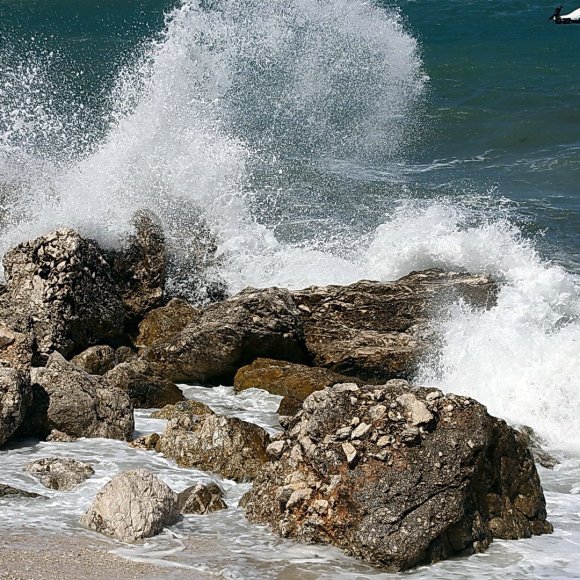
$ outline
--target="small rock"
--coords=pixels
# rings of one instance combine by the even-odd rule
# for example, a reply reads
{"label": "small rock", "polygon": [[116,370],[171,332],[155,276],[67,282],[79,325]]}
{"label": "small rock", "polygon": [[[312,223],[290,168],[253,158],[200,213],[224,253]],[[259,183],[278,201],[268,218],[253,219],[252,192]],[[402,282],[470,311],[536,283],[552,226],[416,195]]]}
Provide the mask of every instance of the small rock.
{"label": "small rock", "polygon": [[281,456],[284,450],[285,446],[285,441],[283,440],[273,441],[265,450],[269,457],[277,459]]}
{"label": "small rock", "polygon": [[26,469],[29,473],[38,478],[43,485],[48,488],[63,491],[69,491],[93,475],[95,470],[88,464],[71,459],[65,458],[45,458],[28,463]]}
{"label": "small rock", "polygon": [[351,435],[351,439],[359,439],[363,437],[371,428],[371,426],[372,425],[362,422],[352,431]]}
{"label": "small rock", "polygon": [[207,484],[199,483],[186,489],[179,494],[178,499],[178,505],[180,513],[185,514],[206,514],[228,508],[224,500],[224,492],[215,482]]}
{"label": "small rock", "polygon": [[406,411],[409,417],[410,424],[413,426],[417,426],[429,423],[434,419],[433,415],[429,410],[426,405],[413,394],[411,393],[406,393],[397,397],[397,401]]}
{"label": "small rock", "polygon": [[77,440],[77,438],[55,429],[53,429],[48,436],[46,440],[50,442],[57,442],[68,443],[73,442]]}
{"label": "small rock", "polygon": [[147,435],[143,435],[135,439],[129,443],[129,446],[135,448],[139,449],[152,450],[156,449],[156,447],[159,441],[160,437],[158,433],[152,433]]}
{"label": "small rock", "polygon": [[355,448],[351,443],[345,442],[346,443],[342,443],[342,449],[346,457],[348,465],[352,465],[353,464],[357,456],[357,452]]}

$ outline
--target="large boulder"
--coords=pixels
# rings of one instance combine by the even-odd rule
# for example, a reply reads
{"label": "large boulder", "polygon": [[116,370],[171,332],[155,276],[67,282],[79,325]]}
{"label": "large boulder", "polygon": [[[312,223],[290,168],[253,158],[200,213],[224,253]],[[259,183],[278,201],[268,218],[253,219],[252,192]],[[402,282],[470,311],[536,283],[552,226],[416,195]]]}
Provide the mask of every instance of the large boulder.
{"label": "large boulder", "polygon": [[22,371],[6,368],[0,368],[0,446],[10,439],[22,424],[32,401],[32,391],[28,374]]}
{"label": "large boulder", "polygon": [[234,389],[236,393],[247,389],[254,388],[262,389],[272,394],[302,401],[312,393],[330,386],[351,380],[344,376],[324,368],[314,367],[270,359],[259,358],[251,364],[240,368],[234,378]]}
{"label": "large boulder", "polygon": [[135,342],[137,346],[141,348],[150,346],[158,340],[165,340],[169,337],[182,331],[187,325],[200,316],[201,310],[192,306],[184,300],[173,298],[167,305],[154,309],[146,315],[139,325],[139,333]]}
{"label": "large boulder", "polygon": [[453,301],[461,298],[474,305],[484,307],[494,304],[497,288],[490,277],[434,270],[414,272],[395,282],[389,283],[363,281],[347,286],[314,287],[294,292],[293,297],[303,317],[306,345],[315,365],[331,369],[339,373],[364,379],[371,382],[383,382],[389,378],[408,377],[412,374],[420,357],[436,342],[436,337],[430,324],[431,320]]}
{"label": "large boulder", "polygon": [[179,515],[177,496],[169,487],[152,473],[144,469],[138,469],[117,475],[99,491],[94,501],[81,519],[82,524],[95,531],[115,537],[124,542],[132,542],[136,540],[153,536],[161,532],[164,527],[172,525],[178,521]]}
{"label": "large boulder", "polygon": [[53,457],[36,460],[27,464],[26,469],[30,474],[37,478],[47,488],[63,491],[67,491],[71,490],[90,477],[94,474],[94,469],[88,464],[69,458],[59,458]]}
{"label": "large boulder", "polygon": [[34,420],[44,436],[54,429],[75,437],[102,437],[125,440],[129,440],[134,430],[134,422],[133,411],[128,394],[118,389],[110,387],[97,377],[90,375],[66,360],[58,353],[54,353],[49,357],[46,367],[32,369],[31,375],[34,391],[36,416]]}
{"label": "large boulder", "polygon": [[208,415],[195,419],[185,414],[181,414],[177,418],[170,420],[156,447],[157,451],[174,460],[178,465],[213,472],[238,482],[252,480],[261,465],[267,461],[266,447],[269,443],[269,437],[266,431],[258,426],[236,418],[214,415]]}
{"label": "large boulder", "polygon": [[103,376],[103,382],[128,394],[134,407],[139,408],[157,408],[184,400],[184,395],[177,385],[170,381],[150,373],[148,366],[144,361],[137,360],[119,364],[109,371]]}
{"label": "large boulder", "polygon": [[545,500],[533,460],[522,437],[504,422],[487,414],[485,407],[469,398],[443,394],[433,389],[411,389],[406,381],[396,380],[381,386],[338,385],[312,394],[285,430],[268,448],[271,461],[262,467],[244,501],[247,516],[250,521],[267,525],[278,534],[304,542],[332,544],[365,561],[383,566],[390,571],[399,571],[456,555],[484,551],[494,538],[515,539],[549,532],[553,529],[546,519]]}
{"label": "large boulder", "polygon": [[39,357],[44,358],[55,350],[66,356],[73,355],[89,345],[119,340],[124,332],[124,310],[109,267],[97,245],[91,241],[83,238],[75,231],[70,229],[59,229],[49,234],[21,244],[6,253],[3,259],[7,288],[5,303],[9,306],[4,316],[16,331],[32,333]]}
{"label": "large boulder", "polygon": [[140,354],[151,363],[157,374],[175,382],[197,382],[213,384],[231,384],[237,369],[258,357],[268,357],[302,363],[307,360],[303,343],[302,321],[289,290],[271,288],[261,290],[247,289],[229,300],[209,306],[180,332],[158,340]]}
{"label": "large boulder", "polygon": [[109,251],[106,256],[111,266],[114,278],[119,288],[124,306],[130,322],[135,322],[139,320],[150,310],[162,305],[167,271],[167,256],[164,232],[159,218],[150,212],[142,210],[137,212],[133,218],[132,223],[135,231],[127,237],[125,245],[122,249]]}

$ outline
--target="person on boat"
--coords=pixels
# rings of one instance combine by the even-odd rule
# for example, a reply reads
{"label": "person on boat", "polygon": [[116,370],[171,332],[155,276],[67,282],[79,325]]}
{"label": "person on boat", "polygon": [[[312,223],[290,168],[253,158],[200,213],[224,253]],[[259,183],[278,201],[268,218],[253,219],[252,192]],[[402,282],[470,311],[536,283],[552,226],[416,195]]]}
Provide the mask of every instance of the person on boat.
{"label": "person on boat", "polygon": [[562,19],[561,18],[561,12],[563,8],[561,5],[556,7],[552,16],[550,16],[549,20],[552,21],[552,20],[556,22],[557,23],[561,23]]}

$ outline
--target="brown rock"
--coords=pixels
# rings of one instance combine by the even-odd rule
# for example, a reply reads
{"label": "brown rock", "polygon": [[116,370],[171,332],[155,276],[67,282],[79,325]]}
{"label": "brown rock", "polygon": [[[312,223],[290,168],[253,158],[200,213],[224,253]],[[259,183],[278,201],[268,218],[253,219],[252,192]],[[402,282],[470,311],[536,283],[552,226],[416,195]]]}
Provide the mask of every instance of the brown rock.
{"label": "brown rock", "polygon": [[170,421],[157,446],[157,450],[184,467],[194,467],[202,470],[215,472],[226,478],[238,481],[248,481],[252,479],[260,466],[268,460],[266,449],[269,443],[269,435],[260,427],[236,418],[214,415],[208,415],[196,420],[183,414],[177,418]]}
{"label": "brown rock", "polygon": [[114,349],[107,345],[98,345],[90,347],[81,353],[72,358],[71,362],[88,373],[94,375],[103,375],[114,367],[117,363]]}
{"label": "brown rock", "polygon": [[151,450],[155,450],[160,438],[159,434],[155,433],[151,433],[153,434],[143,435],[135,439],[129,443],[129,446],[139,449]]}
{"label": "brown rock", "polygon": [[158,341],[142,351],[142,357],[150,363],[157,374],[175,382],[198,382],[208,384],[231,384],[237,369],[258,357],[269,357],[302,363],[306,357],[303,347],[302,324],[299,313],[288,290],[274,288],[260,290],[248,289],[226,301],[208,306],[203,313],[180,332]]}
{"label": "brown rock", "polygon": [[137,346],[141,348],[150,346],[159,340],[166,340],[171,336],[180,332],[190,323],[200,316],[201,312],[200,308],[195,308],[183,300],[174,298],[166,305],[155,309],[148,313],[139,325],[139,333],[135,342]]}
{"label": "brown rock", "polygon": [[156,408],[175,403],[184,399],[182,391],[172,382],[159,377],[151,373],[148,365],[144,361],[136,360],[117,365],[103,376],[103,382],[128,394],[133,406],[137,408]]}
{"label": "brown rock", "polygon": [[13,436],[22,424],[25,419],[26,414],[32,402],[32,392],[27,372],[6,368],[0,368],[0,447]]}
{"label": "brown rock", "polygon": [[414,272],[396,282],[386,283],[363,281],[347,286],[314,287],[292,293],[303,317],[306,344],[315,364],[349,376],[355,376],[370,381],[383,382],[389,378],[410,376],[419,357],[437,340],[429,325],[432,315],[460,296],[476,306],[485,307],[494,304],[497,288],[489,277],[432,270],[422,272]]}
{"label": "brown rock", "polygon": [[302,411],[292,418],[278,437],[284,444],[259,471],[244,501],[247,516],[250,521],[267,525],[278,534],[304,542],[332,544],[367,562],[383,566],[390,571],[399,571],[459,554],[468,554],[485,550],[493,538],[520,538],[552,531],[546,519],[545,501],[537,472],[523,437],[500,420],[488,415],[484,406],[470,399],[453,395],[433,397],[432,389],[410,389],[403,380],[379,386],[336,385],[314,393],[305,400]]}
{"label": "brown rock", "polygon": [[4,323],[0,322],[0,367],[6,367],[23,370],[27,370],[30,368],[33,356],[33,343],[32,336],[28,334],[16,332]]}
{"label": "brown rock", "polygon": [[259,358],[251,364],[239,369],[234,378],[234,389],[237,393],[250,388],[257,388],[265,390],[272,394],[295,399],[302,401],[314,391],[321,390],[329,386],[351,380],[344,376],[323,368],[310,367],[276,360]]}

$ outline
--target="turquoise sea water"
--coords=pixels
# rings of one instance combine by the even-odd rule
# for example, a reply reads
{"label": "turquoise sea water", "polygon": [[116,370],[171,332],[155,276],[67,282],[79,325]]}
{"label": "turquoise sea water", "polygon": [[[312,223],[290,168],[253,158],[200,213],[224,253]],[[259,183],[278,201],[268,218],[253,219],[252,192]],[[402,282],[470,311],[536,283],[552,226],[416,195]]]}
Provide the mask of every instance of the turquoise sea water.
{"label": "turquoise sea water", "polygon": [[[497,305],[486,312],[455,303],[435,321],[441,334],[441,346],[421,363],[416,381],[474,397],[512,424],[531,424],[563,462],[553,473],[541,472],[556,534],[528,541],[497,543],[488,554],[416,572],[425,577],[577,578],[580,537],[578,465],[580,454],[580,161],[579,26],[559,26],[547,21],[554,7],[545,3],[454,0],[388,3],[339,0],[193,0],[174,4],[152,0],[82,4],[65,0],[28,1],[0,0],[0,253],[16,243],[59,226],[74,226],[107,246],[122,243],[134,211],[144,206],[157,212],[164,224],[172,256],[183,278],[170,282],[187,289],[187,251],[201,215],[217,236],[222,276],[233,292],[249,285],[299,287],[367,279],[393,280],[413,270],[435,266],[490,274],[502,284]],[[287,569],[291,579],[317,561],[317,572],[303,577],[375,577],[377,573],[323,548],[311,553],[247,527],[239,512],[228,510],[221,520],[204,522],[204,538],[221,536],[242,551],[244,560],[219,545],[201,556],[170,534],[149,547],[155,555],[248,578],[256,565],[270,578]],[[99,452],[108,458],[106,477],[125,464],[121,450],[105,443]],[[225,396],[234,414],[242,403],[222,390],[194,392],[216,405]],[[255,421],[272,412],[258,396],[244,402]],[[55,512],[45,510],[22,523],[54,527]],[[17,465],[31,450],[5,452],[6,465]],[[76,495],[73,512],[88,503],[88,489]],[[2,480],[18,482],[22,476],[15,466]],[[70,517],[61,527],[75,534],[79,526]],[[11,511],[0,506],[0,521],[12,521]],[[181,475],[170,468],[166,477],[181,482]],[[89,453],[81,442],[78,453]]]}

